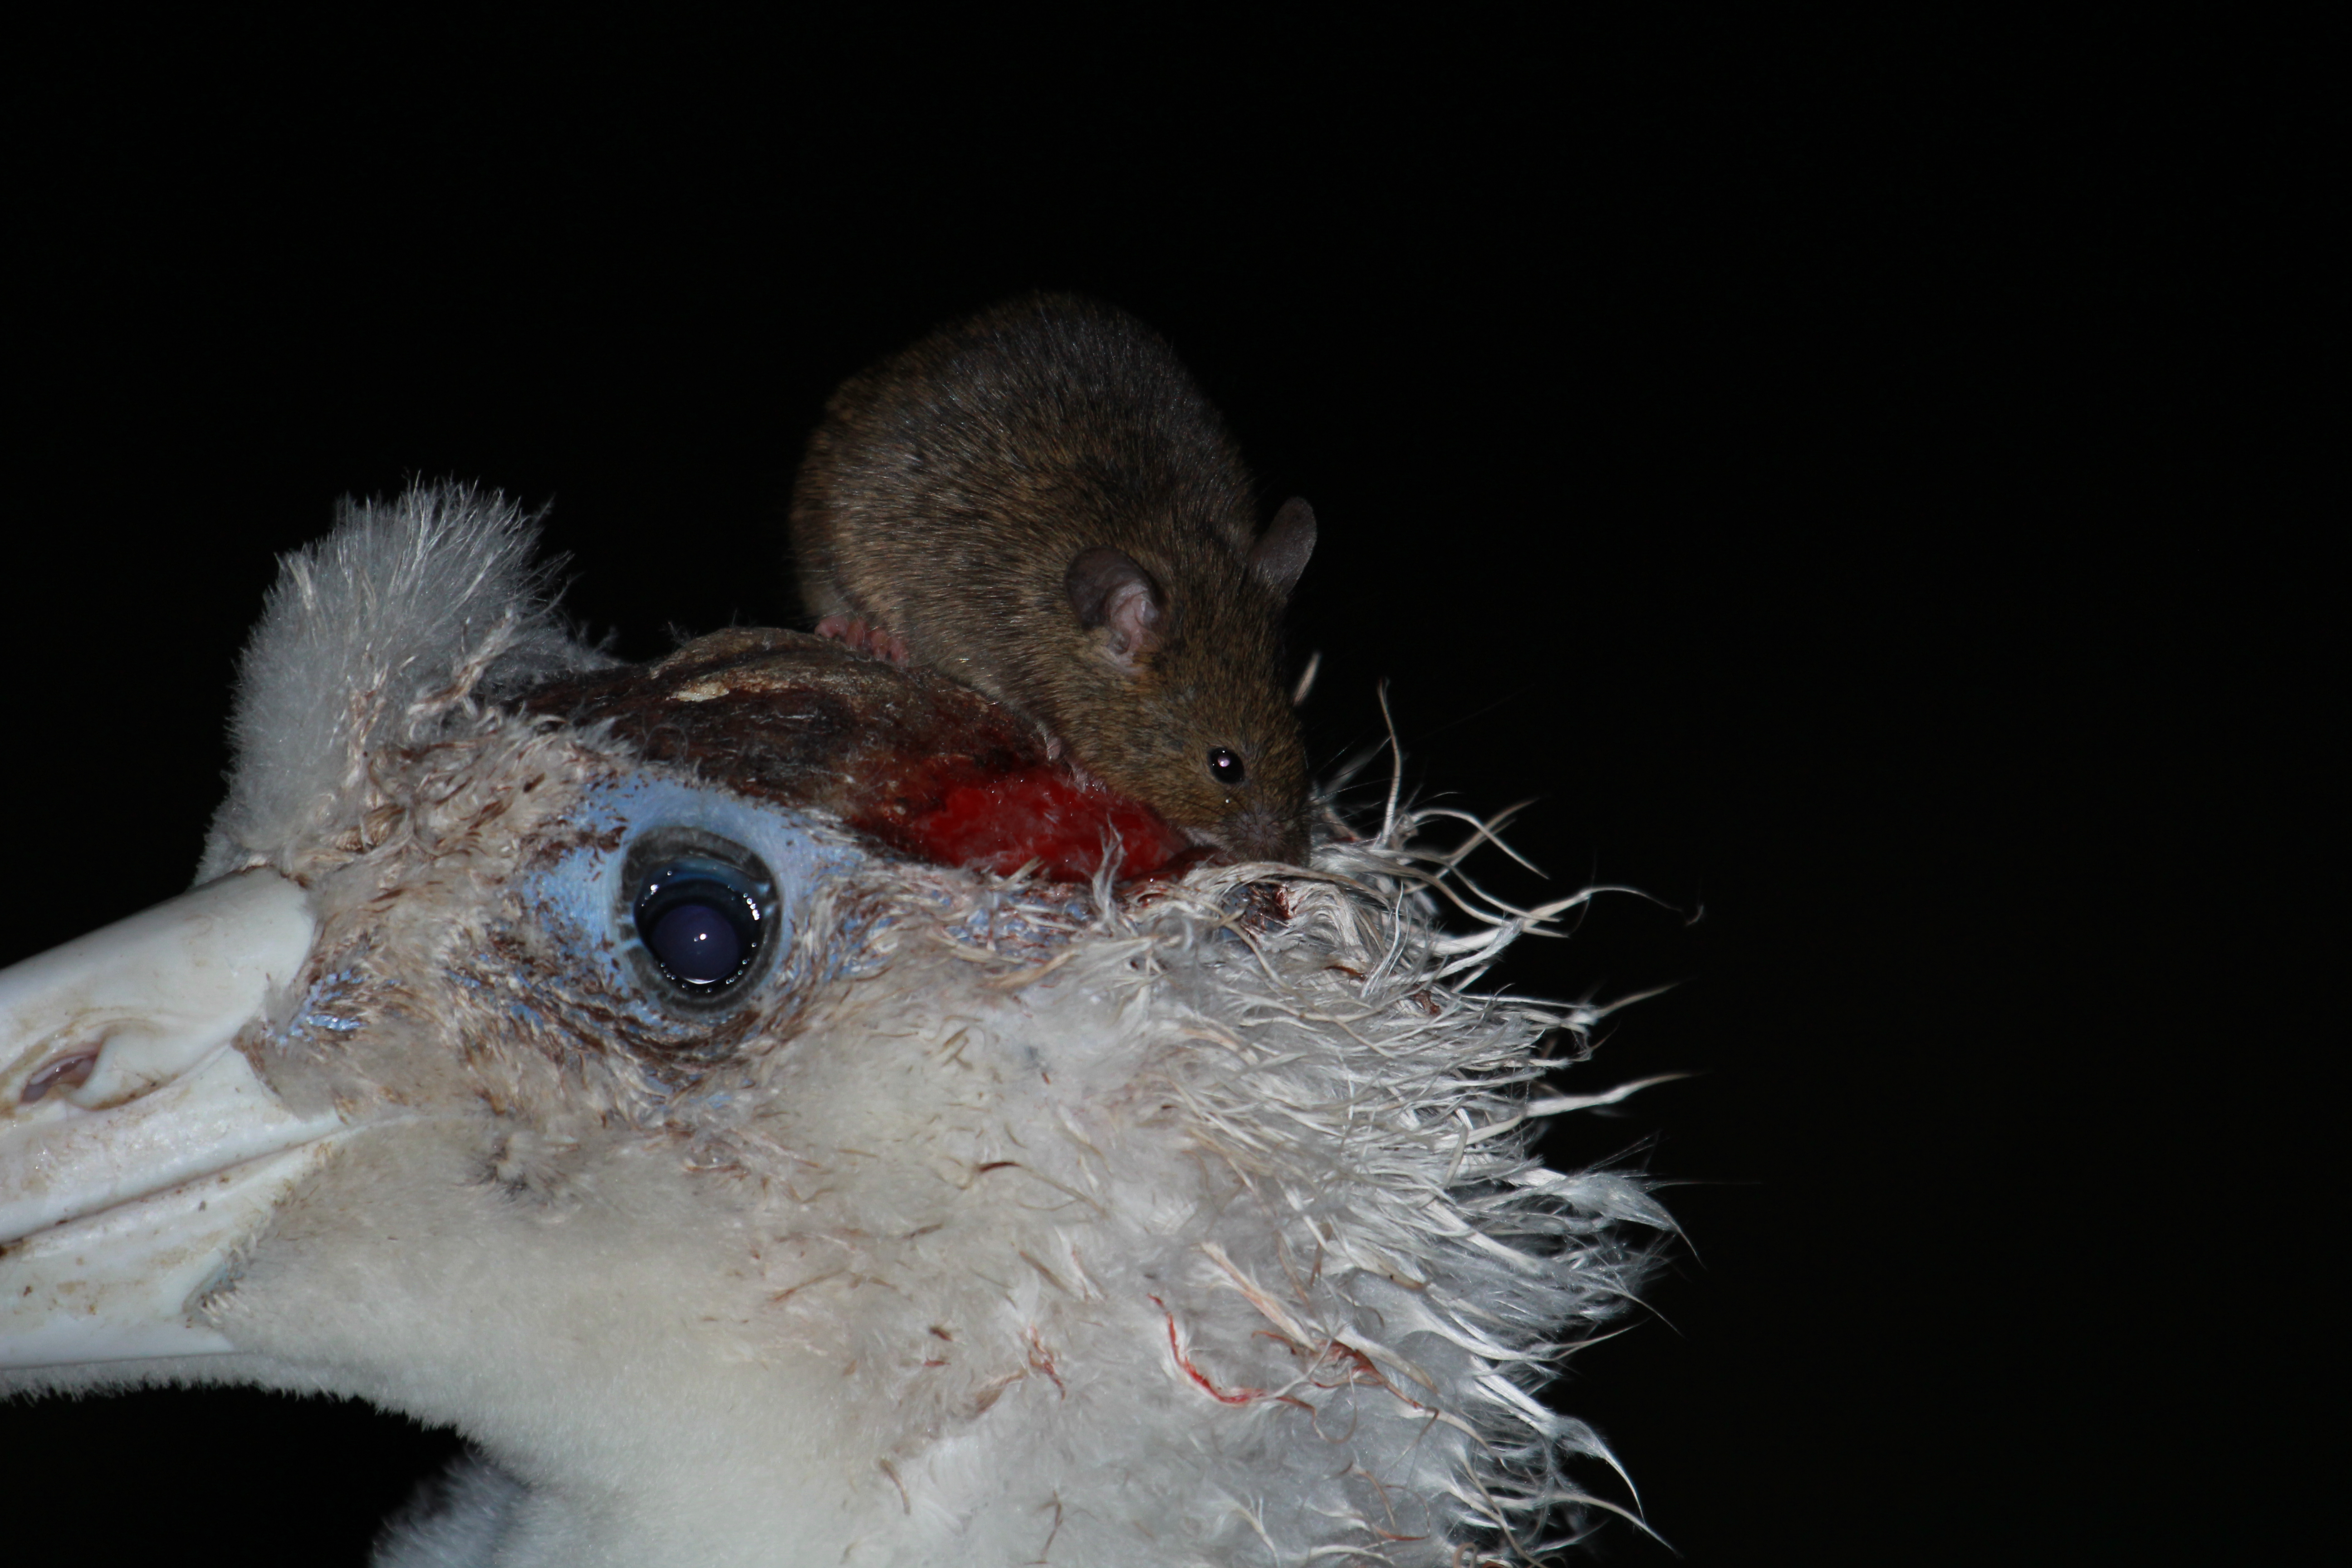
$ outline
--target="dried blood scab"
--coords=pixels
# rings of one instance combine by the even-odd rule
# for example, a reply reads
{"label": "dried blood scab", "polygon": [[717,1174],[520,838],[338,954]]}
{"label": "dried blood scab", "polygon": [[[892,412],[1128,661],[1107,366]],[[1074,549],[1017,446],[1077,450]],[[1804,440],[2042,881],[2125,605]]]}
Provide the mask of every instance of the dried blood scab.
{"label": "dried blood scab", "polygon": [[860,658],[843,644],[792,633],[737,630],[692,643],[654,668],[665,680],[648,685],[642,669],[623,668],[563,678],[531,693],[529,705],[579,723],[605,722],[647,761],[689,763],[703,779],[801,807],[829,812],[901,852],[940,863],[1010,874],[1034,863],[1048,879],[1084,881],[1097,874],[1107,841],[1118,844],[1118,879],[1177,874],[1197,857],[1186,837],[1151,809],[1059,766],[1045,736],[979,694],[933,673],[899,668],[868,635],[859,646],[881,658]]}

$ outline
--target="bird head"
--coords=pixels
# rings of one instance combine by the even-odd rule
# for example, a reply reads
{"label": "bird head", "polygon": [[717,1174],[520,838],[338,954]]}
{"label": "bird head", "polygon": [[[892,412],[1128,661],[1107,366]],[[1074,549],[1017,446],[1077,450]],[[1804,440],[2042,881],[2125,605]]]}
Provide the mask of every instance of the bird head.
{"label": "bird head", "polygon": [[221,1382],[348,1394],[461,1431],[480,1452],[450,1511],[396,1532],[381,1561],[677,1563],[1292,1562],[1320,1550],[1402,1564],[1535,1550],[1580,1493],[1560,1467],[1599,1439],[1533,1396],[1556,1358],[1622,1305],[1664,1215],[1626,1175],[1549,1171],[1528,1152],[1526,1098],[1547,1036],[1584,1017],[1460,988],[1517,928],[1449,938],[1398,834],[1325,847],[1313,869],[1193,867],[1152,819],[1070,776],[976,694],[788,632],[722,632],[650,666],[619,665],[571,639],[551,612],[529,521],[496,499],[446,487],[348,510],[333,535],[289,559],[243,666],[235,773],[192,892],[0,973],[0,1387],[32,1392]]}

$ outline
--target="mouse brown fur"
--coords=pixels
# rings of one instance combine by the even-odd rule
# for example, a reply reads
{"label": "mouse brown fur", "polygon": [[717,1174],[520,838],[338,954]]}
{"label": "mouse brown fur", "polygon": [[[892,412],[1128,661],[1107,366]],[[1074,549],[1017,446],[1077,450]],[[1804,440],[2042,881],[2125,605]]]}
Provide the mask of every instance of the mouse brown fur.
{"label": "mouse brown fur", "polygon": [[1121,310],[1076,297],[1043,294],[1013,300],[937,332],[845,382],[829,402],[799,472],[790,518],[804,604],[824,629],[950,675],[1033,718],[1105,784],[1151,805],[1195,839],[1244,856],[1298,861],[1307,849],[1308,775],[1299,729],[1281,681],[1280,616],[1315,541],[1312,510],[1293,499],[1260,535],[1249,476],[1221,419],[1164,341]]}

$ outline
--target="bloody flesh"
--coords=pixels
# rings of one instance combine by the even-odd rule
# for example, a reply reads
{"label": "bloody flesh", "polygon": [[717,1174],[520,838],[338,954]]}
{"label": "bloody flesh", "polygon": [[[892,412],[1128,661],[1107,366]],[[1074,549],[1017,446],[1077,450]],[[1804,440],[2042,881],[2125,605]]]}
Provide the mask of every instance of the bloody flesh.
{"label": "bloody flesh", "polygon": [[1118,880],[1172,873],[1196,857],[1181,834],[1147,806],[1106,790],[1052,756],[1036,727],[968,689],[929,672],[903,668],[827,640],[778,630],[734,628],[692,642],[653,666],[614,668],[560,678],[529,693],[525,705],[577,724],[604,722],[652,762],[674,762],[739,791],[824,812],[906,856],[1008,875],[1034,863],[1051,880],[1089,880],[1109,843],[1118,847]]}

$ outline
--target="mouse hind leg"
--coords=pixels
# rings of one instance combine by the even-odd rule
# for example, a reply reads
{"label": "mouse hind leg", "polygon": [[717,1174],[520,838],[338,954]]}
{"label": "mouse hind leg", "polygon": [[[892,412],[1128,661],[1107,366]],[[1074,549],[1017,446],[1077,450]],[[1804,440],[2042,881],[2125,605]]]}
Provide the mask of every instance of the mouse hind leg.
{"label": "mouse hind leg", "polygon": [[911,653],[904,639],[867,616],[846,593],[832,569],[829,543],[823,535],[795,529],[796,563],[800,595],[806,612],[814,617],[814,635],[841,642],[856,650],[902,667],[912,664]]}
{"label": "mouse hind leg", "polygon": [[817,636],[840,641],[859,651],[904,668],[913,664],[911,651],[901,637],[853,614],[840,613],[823,616],[814,628]]}

